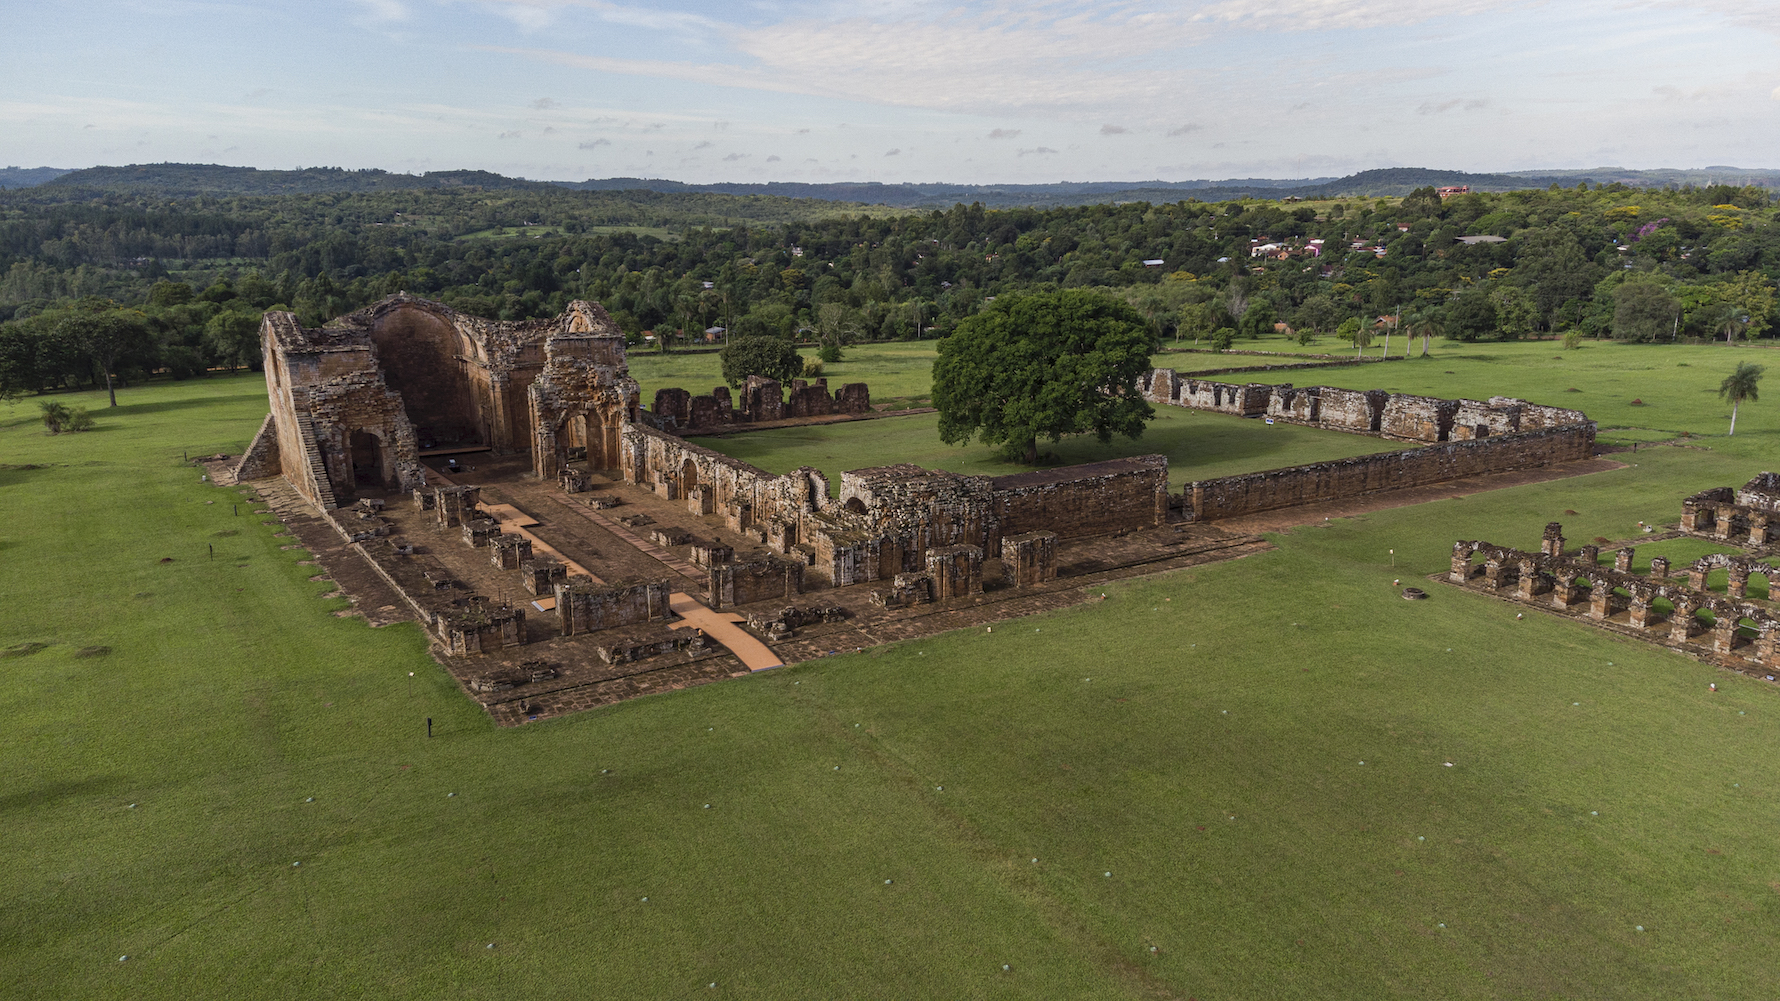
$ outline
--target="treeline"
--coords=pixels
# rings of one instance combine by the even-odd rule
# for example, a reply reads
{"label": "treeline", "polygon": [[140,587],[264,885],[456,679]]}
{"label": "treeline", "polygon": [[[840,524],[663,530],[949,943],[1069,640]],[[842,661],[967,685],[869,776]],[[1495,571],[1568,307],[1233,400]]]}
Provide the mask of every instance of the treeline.
{"label": "treeline", "polygon": [[[1399,199],[1141,203],[1001,211],[963,204],[946,211],[821,216],[802,202],[702,194],[442,191],[188,199],[116,194],[49,197],[42,188],[0,195],[0,314],[9,338],[46,336],[69,311],[105,307],[140,313],[159,351],[189,349],[201,368],[231,360],[228,338],[209,333],[215,315],[288,307],[313,326],[399,290],[436,298],[474,315],[507,319],[554,315],[572,298],[599,299],[630,335],[695,336],[709,327],[845,341],[943,335],[993,295],[1033,288],[1106,287],[1130,300],[1150,321],[1157,337],[1264,336],[1281,326],[1365,337],[1366,328],[1403,309],[1422,330],[1461,339],[1526,337],[1560,332],[1648,341],[1765,336],[1775,328],[1775,278],[1780,275],[1780,234],[1766,189],[1722,186],[1665,190],[1582,185],[1441,198],[1429,187]],[[677,240],[598,227],[678,227]],[[504,227],[540,235],[488,240],[470,235]],[[36,370],[33,379],[70,377],[54,366]]]}

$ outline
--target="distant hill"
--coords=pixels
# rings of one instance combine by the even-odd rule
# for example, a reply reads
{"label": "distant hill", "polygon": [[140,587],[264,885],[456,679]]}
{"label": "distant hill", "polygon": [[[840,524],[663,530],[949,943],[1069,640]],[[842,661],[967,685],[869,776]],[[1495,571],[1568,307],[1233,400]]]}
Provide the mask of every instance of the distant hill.
{"label": "distant hill", "polygon": [[71,172],[66,169],[49,167],[23,168],[13,166],[0,169],[0,189],[34,187]]}
{"label": "distant hill", "polygon": [[227,194],[256,195],[339,193],[429,189],[477,188],[490,190],[691,193],[794,198],[907,208],[943,208],[977,201],[990,208],[1051,207],[1127,202],[1221,201],[1248,198],[1390,197],[1404,195],[1421,186],[1468,186],[1477,191],[1502,191],[1590,182],[1650,186],[1673,184],[1751,184],[1780,187],[1780,171],[1729,167],[1644,170],[1616,168],[1499,173],[1475,173],[1403,167],[1369,170],[1338,178],[1192,180],[1188,181],[1064,182],[1047,184],[847,183],[768,182],[696,184],[672,180],[624,177],[568,182],[534,181],[474,170],[434,171],[419,175],[323,167],[281,171],[217,165],[161,163],[62,171],[52,168],[7,168],[0,172],[0,188],[43,186],[55,189],[151,192],[164,195]]}
{"label": "distant hill", "polygon": [[390,173],[379,169],[358,170],[318,167],[284,171],[213,165],[163,163],[112,167],[102,166],[66,172],[45,183],[52,186],[119,191],[139,190],[172,195],[203,194],[231,194],[256,195],[342,193],[465,187],[514,190],[550,189],[553,185],[474,170],[436,171],[420,175]]}

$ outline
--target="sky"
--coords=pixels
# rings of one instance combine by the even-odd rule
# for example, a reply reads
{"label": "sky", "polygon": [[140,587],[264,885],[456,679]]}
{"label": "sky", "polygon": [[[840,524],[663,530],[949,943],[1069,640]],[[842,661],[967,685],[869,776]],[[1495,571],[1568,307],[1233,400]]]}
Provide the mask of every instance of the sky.
{"label": "sky", "polygon": [[83,0],[79,4],[0,0],[0,165],[64,167],[172,161],[278,168],[336,166],[410,172],[471,168],[548,181],[627,176],[691,181],[901,181],[975,183],[1329,176],[1389,165],[1484,171],[1601,167],[1780,166],[1780,0],[1076,0],[1072,2],[763,0],[631,2],[594,0]]}

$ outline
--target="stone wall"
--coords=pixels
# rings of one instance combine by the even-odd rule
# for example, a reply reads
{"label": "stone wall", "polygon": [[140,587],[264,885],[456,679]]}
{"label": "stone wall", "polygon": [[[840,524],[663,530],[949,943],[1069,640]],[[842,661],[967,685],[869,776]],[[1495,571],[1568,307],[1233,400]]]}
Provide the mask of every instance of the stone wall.
{"label": "stone wall", "polygon": [[1002,539],[1001,558],[1004,575],[1014,587],[1034,586],[1055,579],[1057,575],[1057,534],[1053,532],[1034,532],[1021,535],[1006,536]]}
{"label": "stone wall", "polygon": [[554,592],[561,636],[570,636],[638,623],[675,620],[678,616],[670,609],[672,587],[666,579],[628,584],[600,584],[582,577],[559,582],[555,585]]}
{"label": "stone wall", "polygon": [[1724,487],[1703,491],[1684,499],[1680,526],[1682,531],[1725,541],[1737,540],[1751,546],[1762,546],[1780,542],[1780,477],[1771,472],[1762,472],[1739,489]]}
{"label": "stone wall", "polygon": [[1181,376],[1170,369],[1149,371],[1143,382],[1146,398],[1151,402],[1243,416],[1267,415],[1277,420],[1412,441],[1444,442],[1558,428],[1588,423],[1586,415],[1578,411],[1542,405],[1507,397],[1492,397],[1488,401],[1454,400],[1390,393],[1380,390],[1358,391],[1321,386],[1301,387],[1257,383],[1233,384]]}
{"label": "stone wall", "polygon": [[1168,470],[1165,456],[1148,455],[992,478],[994,510],[1001,534],[1053,531],[1064,539],[1100,535],[1165,524],[1168,514]]}
{"label": "stone wall", "polygon": [[709,395],[694,396],[684,389],[668,388],[657,391],[651,413],[655,423],[663,430],[684,434],[725,430],[740,424],[787,419],[810,418],[839,414],[864,414],[870,411],[869,387],[864,383],[846,384],[831,397],[825,377],[810,381],[799,379],[792,382],[788,395],[779,382],[753,375],[742,389],[742,408],[739,413],[732,406],[729,388],[716,386]]}
{"label": "stone wall", "polygon": [[708,590],[714,610],[748,604],[758,601],[790,598],[802,593],[805,565],[799,562],[769,556],[760,559],[711,565],[708,569]]}
{"label": "stone wall", "polygon": [[1378,492],[1421,486],[1467,477],[1592,458],[1595,426],[1587,423],[1517,434],[1441,444],[1195,482],[1186,488],[1192,518],[1197,521],[1215,520],[1277,509],[1353,498]]}

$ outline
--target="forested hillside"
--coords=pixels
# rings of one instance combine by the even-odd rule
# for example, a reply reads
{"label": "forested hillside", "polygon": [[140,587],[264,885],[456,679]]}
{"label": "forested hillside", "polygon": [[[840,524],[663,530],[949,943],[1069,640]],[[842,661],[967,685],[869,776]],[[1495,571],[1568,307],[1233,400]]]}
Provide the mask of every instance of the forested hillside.
{"label": "forested hillside", "polygon": [[1272,334],[1277,324],[1360,337],[1385,314],[1430,333],[1463,339],[1524,337],[1559,332],[1655,341],[1766,336],[1773,330],[1780,235],[1766,189],[1722,186],[1665,190],[1583,185],[1441,198],[1429,187],[1399,199],[1194,201],[990,210],[974,204],[920,214],[760,196],[460,188],[317,195],[216,197],[90,191],[58,184],[0,194],[0,335],[0,373],[14,390],[88,382],[96,375],[78,334],[110,324],[128,344],[124,367],[186,374],[257,359],[252,328],[263,308],[291,308],[312,325],[401,290],[437,298],[479,316],[507,318],[553,315],[572,297],[600,299],[628,333],[725,328],[841,341],[942,335],[993,295],[1034,287],[1106,287],[1136,303],[1161,337],[1228,338]]}

